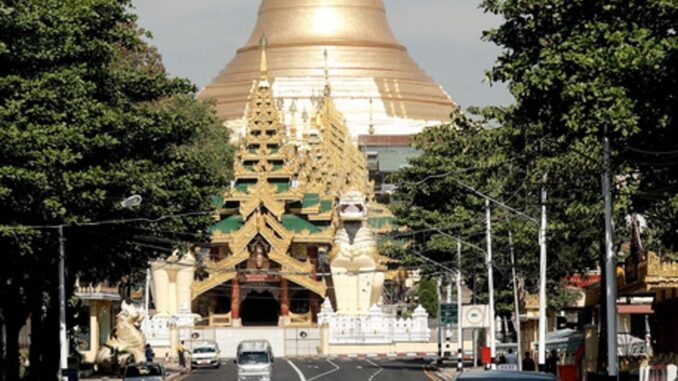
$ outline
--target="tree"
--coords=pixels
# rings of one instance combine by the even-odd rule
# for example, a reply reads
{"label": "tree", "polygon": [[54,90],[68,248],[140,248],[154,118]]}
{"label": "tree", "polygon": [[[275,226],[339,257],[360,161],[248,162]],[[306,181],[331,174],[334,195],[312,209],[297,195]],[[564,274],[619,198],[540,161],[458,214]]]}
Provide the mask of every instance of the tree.
{"label": "tree", "polygon": [[435,280],[427,279],[424,278],[418,283],[417,288],[417,295],[419,304],[424,307],[430,317],[436,317],[438,312],[438,303],[439,303],[437,291],[437,285]]}
{"label": "tree", "polygon": [[[486,230],[485,195],[501,203],[491,202],[492,220],[493,262],[496,314],[509,318],[513,312],[513,298],[508,233],[512,232],[517,262],[518,276],[523,279],[527,291],[537,293],[539,284],[539,267],[538,226],[542,178],[532,174],[530,164],[536,155],[525,142],[522,130],[514,127],[507,118],[508,110],[490,109],[476,110],[478,118],[473,119],[458,110],[452,113],[452,124],[430,128],[415,137],[414,145],[422,154],[410,161],[410,166],[399,172],[394,179],[398,186],[393,209],[401,224],[408,227],[410,231],[401,235],[411,238],[410,249],[456,270],[456,254],[457,238],[462,242],[462,274],[467,285],[472,288],[477,302],[487,303]],[[549,182],[550,199],[549,206],[549,303],[556,308],[565,300],[561,280],[568,275],[596,267],[597,252],[597,231],[591,229],[591,214],[595,224],[600,209],[597,193],[588,198],[566,189],[553,190]],[[550,177],[577,179],[580,168],[564,167]],[[583,179],[582,185],[596,187],[587,179]],[[430,269],[429,273],[440,273],[440,267]]]}
{"label": "tree", "polygon": [[[537,153],[530,161],[529,171],[534,177],[543,173],[556,174],[551,189],[573,189],[588,198],[593,198],[598,175],[602,172],[602,136],[607,135],[612,143],[612,174],[617,181],[616,208],[619,218],[632,211],[650,215],[654,250],[675,250],[677,241],[676,228],[678,178],[675,174],[678,134],[676,114],[678,70],[678,38],[676,31],[678,16],[678,2],[662,0],[636,1],[607,0],[585,1],[550,0],[484,0],[481,5],[485,10],[502,16],[505,21],[499,28],[486,32],[485,38],[505,49],[488,75],[494,81],[507,81],[517,103],[506,115],[508,120],[523,131],[526,147]],[[560,172],[578,173],[561,169],[580,167],[579,178],[561,177]],[[584,213],[593,216],[597,211],[591,210]]]}
{"label": "tree", "polygon": [[[170,78],[163,68],[156,52],[144,42],[127,0],[15,0],[0,4],[0,200],[0,243],[4,264],[0,272],[3,285],[0,306],[0,320],[7,332],[3,379],[18,379],[16,335],[30,314],[33,328],[31,358],[34,379],[52,379],[58,366],[58,314],[56,288],[57,233],[55,229],[31,228],[36,225],[73,225],[65,229],[68,274],[67,284],[72,285],[77,277],[84,282],[117,281],[138,269],[143,269],[150,259],[166,255],[177,247],[206,242],[205,232],[210,223],[211,196],[227,185],[231,150],[226,144],[228,136],[209,106],[194,99],[195,87],[186,80]],[[187,212],[192,214],[150,222],[97,226],[81,226],[85,222],[143,217],[153,219]],[[132,210],[121,209],[118,202],[133,194],[140,194],[144,200],[140,207]]]}

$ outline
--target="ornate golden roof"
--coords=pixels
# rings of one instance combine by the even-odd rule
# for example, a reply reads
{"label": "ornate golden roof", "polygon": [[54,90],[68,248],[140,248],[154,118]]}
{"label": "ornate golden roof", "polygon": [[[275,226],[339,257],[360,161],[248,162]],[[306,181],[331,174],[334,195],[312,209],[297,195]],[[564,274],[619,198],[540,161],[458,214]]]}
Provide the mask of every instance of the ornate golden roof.
{"label": "ornate golden roof", "polygon": [[[281,78],[312,78],[321,83],[324,72],[324,48],[329,52],[329,76],[332,83],[338,82],[337,92],[333,97],[338,104],[347,103],[341,110],[349,120],[366,120],[371,108],[378,103],[388,117],[422,121],[447,121],[455,104],[437,83],[421,70],[393,34],[388,23],[382,0],[262,0],[255,28],[249,39],[225,68],[200,94],[200,98],[214,98],[219,116],[228,120],[241,119],[244,115],[247,101],[259,77],[259,41],[264,34],[268,40],[268,72],[273,82]],[[383,128],[377,127],[376,134],[399,134],[398,127],[388,126],[388,121],[383,121]],[[292,89],[299,92],[294,98],[311,99],[309,89]],[[350,123],[352,135],[356,137],[354,123]],[[373,94],[364,84],[375,87]],[[413,130],[403,131],[404,135]],[[353,114],[361,114],[356,119]]]}

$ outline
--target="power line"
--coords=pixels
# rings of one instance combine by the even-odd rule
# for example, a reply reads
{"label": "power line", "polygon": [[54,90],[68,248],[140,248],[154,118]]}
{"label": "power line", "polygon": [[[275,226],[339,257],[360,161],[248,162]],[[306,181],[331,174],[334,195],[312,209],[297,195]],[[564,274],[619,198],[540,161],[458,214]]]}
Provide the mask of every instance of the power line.
{"label": "power line", "polygon": [[143,217],[126,219],[106,220],[92,222],[72,223],[45,225],[27,225],[23,224],[19,225],[0,225],[0,229],[15,230],[38,229],[56,229],[70,227],[86,227],[125,224],[139,222],[153,223],[160,222],[165,220],[172,219],[210,215],[214,213],[214,211],[198,211],[196,212],[190,212],[168,215],[164,215],[157,218],[151,218]]}

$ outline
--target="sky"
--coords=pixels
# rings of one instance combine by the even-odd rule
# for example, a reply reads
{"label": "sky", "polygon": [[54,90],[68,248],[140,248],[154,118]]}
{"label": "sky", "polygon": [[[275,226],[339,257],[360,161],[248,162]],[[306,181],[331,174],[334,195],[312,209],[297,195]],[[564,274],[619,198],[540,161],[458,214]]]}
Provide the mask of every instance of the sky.
{"label": "sky", "polygon": [[[490,84],[485,78],[485,71],[491,68],[501,51],[497,46],[481,40],[482,31],[498,26],[502,19],[478,9],[479,0],[384,0],[391,27],[399,41],[408,48],[409,53],[424,70],[449,93],[453,100],[462,106],[506,105],[511,103],[513,99],[503,84]],[[139,16],[139,25],[153,34],[152,44],[157,47],[170,74],[191,79],[199,88],[209,83],[234,56],[236,52],[247,40],[255,24],[259,0],[134,0],[135,13]]]}

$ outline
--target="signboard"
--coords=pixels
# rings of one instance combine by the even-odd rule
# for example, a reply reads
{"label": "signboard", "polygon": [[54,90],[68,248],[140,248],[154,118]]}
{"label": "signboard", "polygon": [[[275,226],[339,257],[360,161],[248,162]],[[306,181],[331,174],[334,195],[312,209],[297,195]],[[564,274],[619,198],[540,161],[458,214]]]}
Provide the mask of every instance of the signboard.
{"label": "signboard", "polygon": [[489,320],[488,305],[464,305],[462,311],[462,328],[488,328],[490,324]]}
{"label": "signboard", "polygon": [[497,366],[497,370],[506,371],[518,371],[518,367],[517,364],[498,364]]}
{"label": "signboard", "polygon": [[457,324],[458,320],[458,309],[456,304],[440,304],[440,321],[442,325],[448,325]]}

